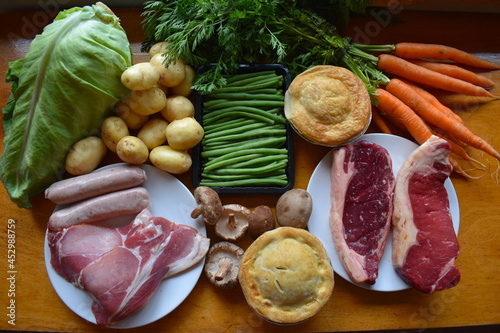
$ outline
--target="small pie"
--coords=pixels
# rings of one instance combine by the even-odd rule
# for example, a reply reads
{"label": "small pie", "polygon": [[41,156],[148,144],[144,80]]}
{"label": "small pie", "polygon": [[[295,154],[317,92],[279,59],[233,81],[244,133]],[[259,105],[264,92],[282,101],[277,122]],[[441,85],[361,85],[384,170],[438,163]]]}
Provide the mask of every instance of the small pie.
{"label": "small pie", "polygon": [[239,281],[248,304],[263,318],[271,322],[279,324],[295,324],[308,319],[316,314],[327,302],[331,296],[334,285],[333,270],[326,252],[320,240],[306,230],[292,227],[280,227],[263,234],[253,242],[245,252],[239,269]]}
{"label": "small pie", "polygon": [[371,120],[371,102],[369,94],[363,82],[351,71],[346,68],[328,65],[322,65],[313,67],[296,76],[285,93],[285,115],[297,133],[310,142],[320,145],[334,147],[350,142],[361,136],[367,129]]}

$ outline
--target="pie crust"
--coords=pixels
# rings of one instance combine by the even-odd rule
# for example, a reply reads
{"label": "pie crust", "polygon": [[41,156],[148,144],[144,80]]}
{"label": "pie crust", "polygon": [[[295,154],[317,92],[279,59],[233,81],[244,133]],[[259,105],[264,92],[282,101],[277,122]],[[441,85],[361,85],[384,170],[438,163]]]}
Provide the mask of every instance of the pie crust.
{"label": "pie crust", "polygon": [[308,319],[314,315],[324,306],[331,296],[334,285],[333,270],[326,252],[321,242],[313,235],[306,230],[292,227],[280,227],[263,234],[253,242],[245,252],[239,269],[239,281],[248,304],[262,317],[271,322],[279,324],[294,324]]}
{"label": "pie crust", "polygon": [[353,141],[362,135],[368,127],[371,120],[371,102],[369,94],[363,82],[351,71],[345,68],[328,65],[320,65],[308,69],[295,77],[285,94],[285,115],[295,130],[305,139],[316,144],[334,147]]}

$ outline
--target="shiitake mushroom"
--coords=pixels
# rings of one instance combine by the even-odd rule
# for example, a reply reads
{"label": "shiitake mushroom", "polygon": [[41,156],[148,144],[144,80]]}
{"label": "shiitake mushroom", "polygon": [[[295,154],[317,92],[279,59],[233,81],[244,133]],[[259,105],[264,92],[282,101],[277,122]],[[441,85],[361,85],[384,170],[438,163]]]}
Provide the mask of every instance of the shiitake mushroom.
{"label": "shiitake mushroom", "polygon": [[281,195],[276,204],[276,218],[280,226],[287,226],[299,228],[306,228],[308,224],[310,216],[312,212],[312,207],[313,203],[311,195],[305,190],[296,188],[288,191]]}

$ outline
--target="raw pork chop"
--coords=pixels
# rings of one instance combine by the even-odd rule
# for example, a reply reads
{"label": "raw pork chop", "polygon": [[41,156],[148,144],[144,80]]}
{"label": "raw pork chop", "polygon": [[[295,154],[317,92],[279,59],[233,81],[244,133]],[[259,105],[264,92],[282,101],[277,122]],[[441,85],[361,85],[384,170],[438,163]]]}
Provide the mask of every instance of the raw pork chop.
{"label": "raw pork chop", "polygon": [[192,227],[174,223],[164,218],[151,216],[149,210],[145,209],[128,225],[117,228],[86,224],[81,224],[49,232],[48,237],[51,254],[51,263],[55,270],[67,280],[90,294],[93,299],[92,309],[98,325],[110,326],[124,319],[142,307],[154,293],[163,280],[196,264],[205,256],[209,246],[209,239],[200,234]]}
{"label": "raw pork chop", "polygon": [[396,179],[393,220],[393,264],[400,277],[414,287],[423,292],[428,293],[449,288],[454,286],[460,281],[460,274],[454,262],[459,253],[459,245],[453,226],[447,192],[443,185],[453,169],[448,160],[450,145],[443,139],[433,136],[412,153],[401,166]]}
{"label": "raw pork chop", "polygon": [[363,283],[374,284],[378,274],[378,266],[386,245],[391,224],[392,204],[394,181],[394,175],[392,167],[392,161],[386,149],[376,144],[365,141],[361,141],[355,144],[351,144],[334,151],[331,172],[331,199],[330,226],[336,250],[350,278],[357,283]]}

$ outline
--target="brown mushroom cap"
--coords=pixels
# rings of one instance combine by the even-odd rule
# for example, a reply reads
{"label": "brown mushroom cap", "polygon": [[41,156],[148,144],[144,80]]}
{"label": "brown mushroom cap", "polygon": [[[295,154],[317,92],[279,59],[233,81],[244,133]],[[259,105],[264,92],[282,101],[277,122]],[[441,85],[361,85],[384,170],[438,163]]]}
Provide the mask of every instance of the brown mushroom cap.
{"label": "brown mushroom cap", "polygon": [[191,215],[192,218],[196,218],[202,214],[204,222],[210,225],[215,225],[219,220],[222,214],[223,209],[221,201],[219,195],[212,188],[204,186],[200,186],[195,189],[194,193],[194,197],[198,205],[192,212]]}
{"label": "brown mushroom cap", "polygon": [[223,206],[222,215],[218,222],[215,225],[214,232],[215,230],[216,235],[227,241],[236,241],[242,238],[246,232],[248,228],[250,211],[249,209],[239,204],[229,204]]}
{"label": "brown mushroom cap", "polygon": [[265,232],[271,230],[275,228],[275,222],[276,224],[274,214],[269,206],[261,205],[254,208],[250,214],[249,219],[249,224],[248,231],[250,235],[254,238],[256,238]]}
{"label": "brown mushroom cap", "polygon": [[300,189],[293,189],[284,193],[278,200],[276,206],[276,218],[280,226],[287,226],[299,228],[306,228],[312,211],[312,206],[313,204],[311,195],[306,190]]}
{"label": "brown mushroom cap", "polygon": [[245,251],[238,246],[232,243],[224,241],[222,241],[213,245],[208,252],[204,269],[206,275],[212,284],[219,288],[226,289],[235,287],[238,283],[238,274],[241,260]]}

